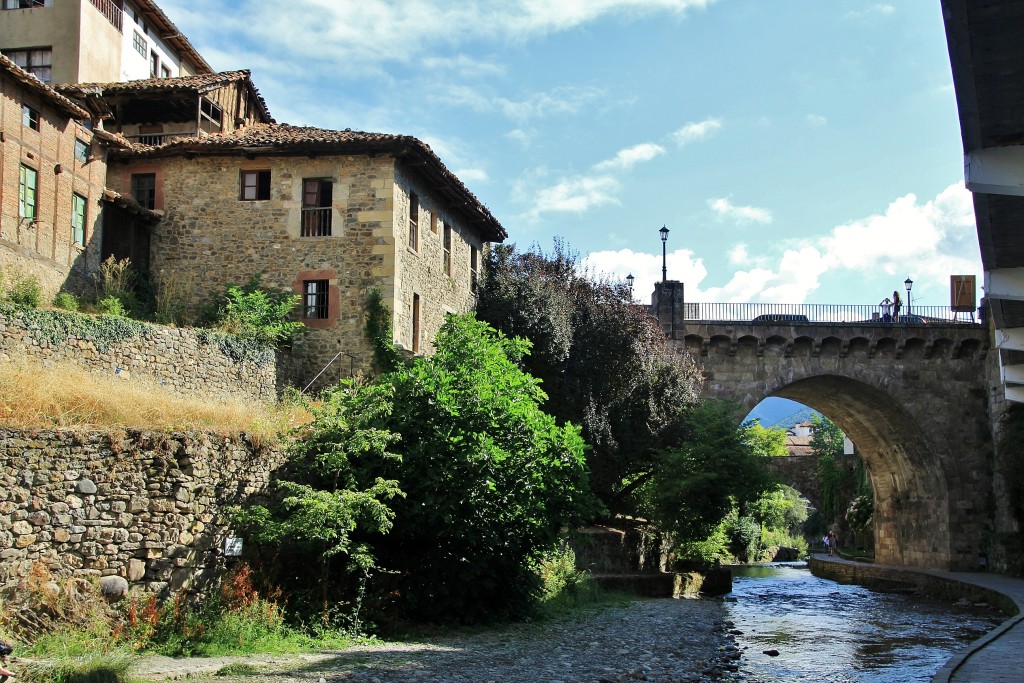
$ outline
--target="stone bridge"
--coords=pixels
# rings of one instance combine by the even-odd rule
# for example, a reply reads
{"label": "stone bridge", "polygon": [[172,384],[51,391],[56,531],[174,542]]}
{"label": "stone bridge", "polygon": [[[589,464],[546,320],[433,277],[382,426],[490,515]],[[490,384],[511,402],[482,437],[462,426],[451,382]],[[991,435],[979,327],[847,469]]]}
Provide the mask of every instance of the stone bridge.
{"label": "stone bridge", "polygon": [[989,412],[989,339],[982,325],[948,323],[897,325],[878,322],[838,323],[721,322],[688,320],[681,315],[671,326],[663,324],[677,350],[689,353],[703,368],[706,396],[739,400],[743,414],[769,395],[790,398],[827,414],[851,439],[862,457],[875,492],[875,560],[884,564],[963,570],[975,568],[983,536],[990,522],[992,445]]}
{"label": "stone bridge", "polygon": [[[769,468],[779,479],[782,483],[797,490],[818,510],[823,510],[822,491],[822,482],[818,472],[818,457],[814,455],[793,455],[769,458]],[[836,458],[837,466],[853,470],[856,466],[860,456],[854,455],[841,455]]]}

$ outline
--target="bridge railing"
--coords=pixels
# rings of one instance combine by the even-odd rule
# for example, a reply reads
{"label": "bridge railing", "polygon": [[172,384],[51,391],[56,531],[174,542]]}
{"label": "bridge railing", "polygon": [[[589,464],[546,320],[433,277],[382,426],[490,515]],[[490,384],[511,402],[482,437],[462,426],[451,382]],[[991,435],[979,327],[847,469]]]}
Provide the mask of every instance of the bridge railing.
{"label": "bridge railing", "polygon": [[758,324],[805,324],[840,323],[917,325],[936,324],[948,325],[953,324],[971,325],[981,323],[975,313],[955,312],[949,306],[913,306],[908,309],[904,307],[896,319],[886,318],[878,305],[852,304],[782,304],[760,303],[703,303],[685,302],[684,307],[684,319],[690,321],[721,321],[750,322]]}

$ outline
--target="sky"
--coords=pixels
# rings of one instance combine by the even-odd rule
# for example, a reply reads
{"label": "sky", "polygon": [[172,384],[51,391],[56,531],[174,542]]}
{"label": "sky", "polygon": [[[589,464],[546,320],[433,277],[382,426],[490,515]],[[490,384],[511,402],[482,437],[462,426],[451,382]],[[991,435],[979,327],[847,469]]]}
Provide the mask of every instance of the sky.
{"label": "sky", "polygon": [[579,253],[592,274],[620,279],[634,274],[636,300],[647,302],[662,269],[661,226],[666,226],[667,278],[684,282],[687,301],[875,304],[912,278],[914,305],[949,305],[949,275],[982,274],[972,204],[963,184],[963,153],[939,0],[770,0],[292,0],[285,5],[257,0],[161,0],[160,5],[216,70],[248,68],[277,122],[408,135],[425,141],[502,223],[515,245],[551,250],[557,237]]}

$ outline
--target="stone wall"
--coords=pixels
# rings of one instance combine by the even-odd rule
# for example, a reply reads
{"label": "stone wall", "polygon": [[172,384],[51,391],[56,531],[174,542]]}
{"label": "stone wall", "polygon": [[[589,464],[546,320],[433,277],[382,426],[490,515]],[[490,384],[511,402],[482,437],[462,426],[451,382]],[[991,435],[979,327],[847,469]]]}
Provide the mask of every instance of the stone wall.
{"label": "stone wall", "polygon": [[0,311],[0,360],[11,360],[25,357],[42,361],[72,362],[103,373],[116,373],[123,378],[145,377],[180,392],[206,395],[229,394],[264,400],[274,400],[277,395],[277,373],[274,352],[268,349],[250,359],[236,360],[214,341],[205,341],[203,332],[191,329],[171,328],[121,319],[99,318],[108,328],[116,326],[122,332],[113,339],[82,331],[74,332],[73,321],[83,315],[59,311],[33,311],[6,313]]}
{"label": "stone wall", "polygon": [[137,588],[156,592],[201,586],[205,580],[216,577],[224,568],[223,542],[230,529],[223,515],[226,505],[244,504],[267,487],[271,471],[284,460],[277,445],[261,444],[244,436],[227,436],[198,433],[43,431],[0,430],[0,587],[10,588],[27,575],[35,563],[44,562],[56,576],[118,576]]}

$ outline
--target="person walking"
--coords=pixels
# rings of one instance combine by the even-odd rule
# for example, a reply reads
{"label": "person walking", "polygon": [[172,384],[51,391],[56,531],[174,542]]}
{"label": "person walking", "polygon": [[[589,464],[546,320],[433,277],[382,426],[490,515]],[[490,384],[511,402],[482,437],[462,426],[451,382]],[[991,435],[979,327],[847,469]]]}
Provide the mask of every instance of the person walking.
{"label": "person walking", "polygon": [[881,318],[883,322],[892,322],[892,315],[893,301],[887,296],[879,305],[882,313]]}
{"label": "person walking", "polygon": [[892,318],[893,322],[897,322],[899,318],[900,311],[902,307],[902,300],[899,294],[899,290],[894,290],[892,300],[893,314]]}
{"label": "person walking", "polygon": [[828,551],[830,556],[835,556],[837,553],[837,536],[834,530],[830,530],[827,537],[828,541]]}

